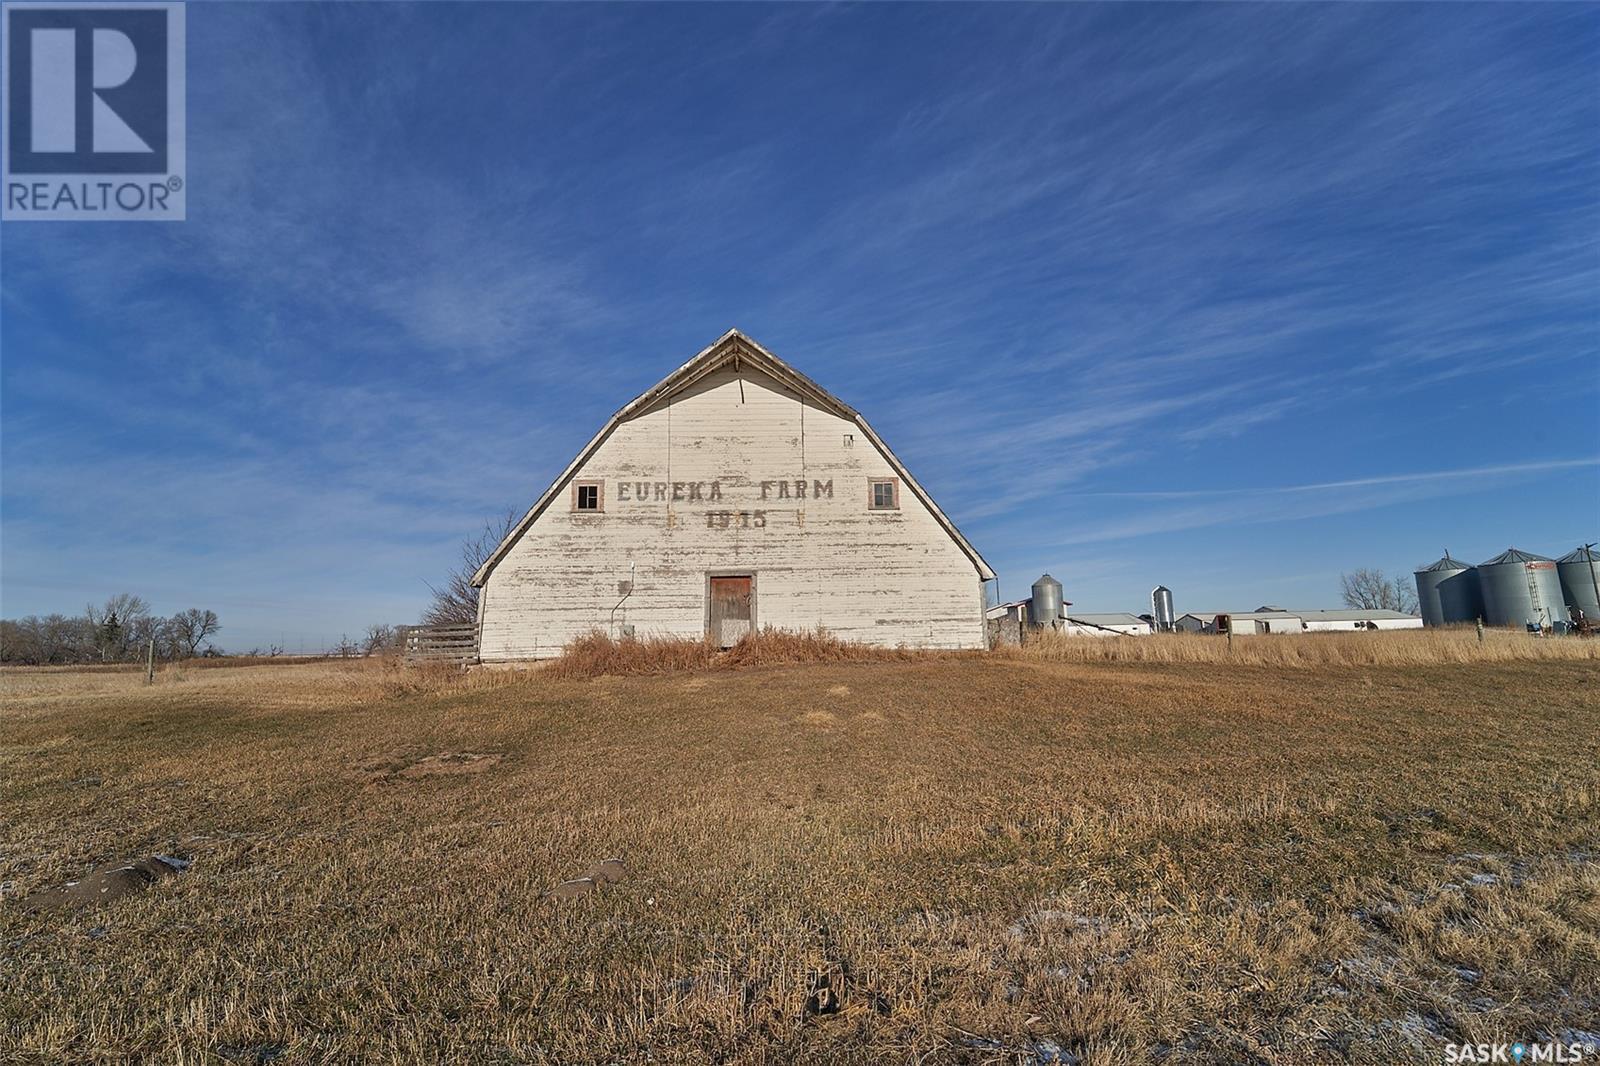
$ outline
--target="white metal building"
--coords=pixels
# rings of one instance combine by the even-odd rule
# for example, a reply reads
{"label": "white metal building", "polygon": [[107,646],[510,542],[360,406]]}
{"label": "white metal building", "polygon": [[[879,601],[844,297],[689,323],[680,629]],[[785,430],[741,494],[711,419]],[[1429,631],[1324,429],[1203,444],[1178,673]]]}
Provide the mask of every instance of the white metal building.
{"label": "white metal building", "polygon": [[982,585],[994,572],[857,412],[735,329],[628,404],[607,422],[479,569],[479,657],[488,662],[553,657],[572,639],[595,629],[617,635],[710,636],[726,647],[754,628],[823,629],[843,639],[887,646],[981,649],[986,642]]}
{"label": "white metal building", "polygon": [[1174,622],[1179,630],[1201,633],[1219,633],[1216,623],[1217,616],[1225,616],[1229,619],[1232,632],[1236,635],[1253,635],[1299,633],[1303,631],[1302,619],[1296,614],[1279,610],[1243,612],[1187,612]]}
{"label": "white metal building", "polygon": [[1297,610],[1293,612],[1301,617],[1307,631],[1344,631],[1414,629],[1422,628],[1423,624],[1421,617],[1391,610],[1373,609],[1335,609],[1331,610]]}
{"label": "white metal building", "polygon": [[1275,634],[1326,631],[1362,631],[1421,628],[1423,623],[1420,617],[1387,610],[1343,609],[1285,610],[1278,608],[1261,608],[1251,612],[1196,612],[1183,615],[1176,622],[1177,628],[1188,632],[1215,633],[1219,631],[1215,622],[1219,614],[1228,615],[1234,633],[1240,635]]}
{"label": "white metal building", "polygon": [[1136,615],[1124,612],[1096,613],[1069,613],[1065,630],[1073,635],[1101,636],[1131,635],[1135,636],[1150,635],[1152,631],[1150,623]]}
{"label": "white metal building", "polygon": [[985,613],[988,620],[1005,619],[1015,619],[1025,622],[1029,619],[1031,601],[1026,599],[996,604],[988,608]]}

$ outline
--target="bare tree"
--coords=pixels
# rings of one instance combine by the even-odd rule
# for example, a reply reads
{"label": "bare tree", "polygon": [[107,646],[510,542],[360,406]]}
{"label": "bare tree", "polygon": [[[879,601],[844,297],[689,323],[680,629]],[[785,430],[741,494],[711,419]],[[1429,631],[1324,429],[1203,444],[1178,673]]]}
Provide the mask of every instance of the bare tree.
{"label": "bare tree", "polygon": [[0,661],[30,665],[43,665],[53,663],[61,656],[63,661],[71,661],[64,656],[70,655],[70,635],[64,625],[68,620],[58,614],[43,619],[31,615],[17,620],[0,622]]}
{"label": "bare tree", "polygon": [[1418,609],[1418,601],[1411,581],[1403,575],[1390,579],[1382,570],[1362,568],[1349,573],[1341,574],[1340,581],[1342,600],[1347,607],[1373,610],[1386,609],[1414,615]]}
{"label": "bare tree", "polygon": [[95,652],[92,629],[84,618],[52,614],[40,619],[25,619],[23,623],[34,622],[41,662],[46,664],[90,661]]}
{"label": "bare tree", "polygon": [[194,657],[200,645],[221,629],[217,615],[209,609],[190,608],[173,616],[168,622],[167,628],[178,652],[187,657]]}
{"label": "bare tree", "polygon": [[150,642],[154,641],[157,656],[163,658],[171,658],[174,653],[173,642],[170,635],[168,619],[152,616],[134,617],[123,629],[123,638],[135,659],[144,654],[144,650]]}
{"label": "bare tree", "polygon": [[386,624],[374,624],[368,626],[363,642],[363,653],[367,656],[385,653],[394,647],[397,635],[395,628]]}
{"label": "bare tree", "polygon": [[470,583],[473,576],[498,546],[515,527],[522,516],[516,511],[510,511],[498,520],[487,522],[478,534],[462,542],[459,564],[440,588],[428,584],[434,598],[423,616],[423,622],[430,625],[473,624],[477,621],[479,590]]}
{"label": "bare tree", "polygon": [[151,616],[149,604],[141,597],[127,592],[109,597],[102,606],[86,606],[85,617],[91,630],[102,661],[118,661],[128,658],[141,634],[145,633]]}

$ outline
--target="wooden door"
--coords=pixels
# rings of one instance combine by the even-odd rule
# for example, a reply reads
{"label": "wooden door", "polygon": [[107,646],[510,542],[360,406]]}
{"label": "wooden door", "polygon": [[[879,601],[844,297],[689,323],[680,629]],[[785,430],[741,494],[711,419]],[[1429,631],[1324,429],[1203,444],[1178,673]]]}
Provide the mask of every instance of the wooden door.
{"label": "wooden door", "polygon": [[709,583],[708,631],[711,637],[722,648],[730,648],[751,631],[753,616],[752,602],[753,580],[750,575],[734,576],[710,576]]}

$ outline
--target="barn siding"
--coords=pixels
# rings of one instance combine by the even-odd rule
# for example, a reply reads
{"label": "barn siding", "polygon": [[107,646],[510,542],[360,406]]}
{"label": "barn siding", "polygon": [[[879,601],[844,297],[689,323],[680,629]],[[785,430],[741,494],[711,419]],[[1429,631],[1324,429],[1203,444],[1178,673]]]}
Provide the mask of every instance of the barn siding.
{"label": "barn siding", "polygon": [[[616,613],[616,623],[632,625],[637,635],[698,636],[704,632],[707,572],[737,570],[756,574],[756,623],[790,629],[824,628],[843,639],[889,646],[972,648],[984,646],[982,589],[976,566],[914,493],[902,485],[899,511],[868,510],[869,478],[897,476],[894,467],[853,421],[833,414],[763,374],[726,367],[617,426],[573,475],[573,480],[605,479],[604,514],[574,514],[565,486],[491,572],[484,588],[481,655],[489,661],[553,656],[572,638],[596,628],[606,631],[633,563],[633,591]],[[648,501],[637,500],[639,483],[648,484]],[[832,486],[817,499],[817,482]],[[722,498],[709,499],[713,482]]]}

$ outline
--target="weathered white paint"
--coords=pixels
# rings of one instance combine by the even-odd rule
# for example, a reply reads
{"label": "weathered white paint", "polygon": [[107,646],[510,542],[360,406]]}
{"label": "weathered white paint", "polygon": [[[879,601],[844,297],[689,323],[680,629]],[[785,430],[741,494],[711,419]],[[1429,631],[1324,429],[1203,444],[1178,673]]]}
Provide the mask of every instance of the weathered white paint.
{"label": "weathered white paint", "polygon": [[[551,657],[573,638],[592,630],[697,637],[706,631],[709,574],[754,575],[755,626],[826,630],[843,639],[887,646],[977,648],[985,645],[983,581],[993,574],[859,416],[740,334],[732,332],[617,415],[550,489],[480,572],[480,656],[487,661]],[[604,513],[574,511],[572,482],[603,480]],[[869,509],[871,478],[897,478],[899,509]]]}

